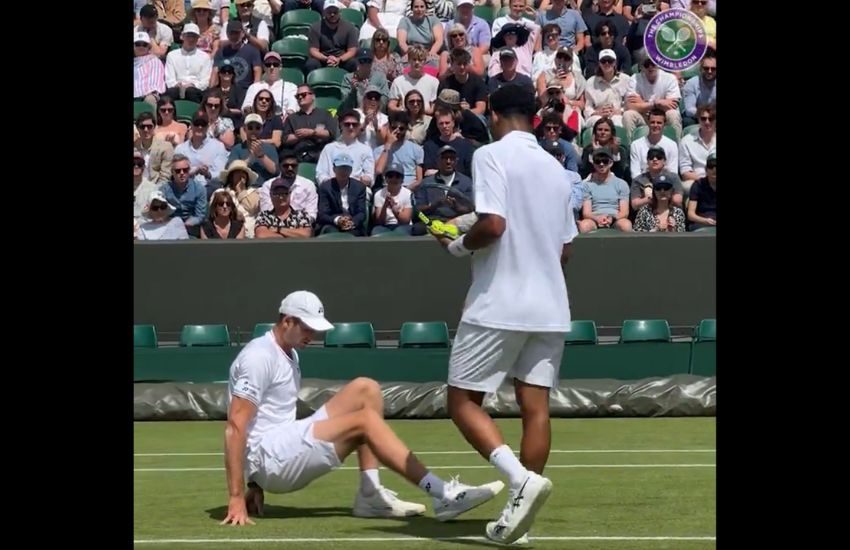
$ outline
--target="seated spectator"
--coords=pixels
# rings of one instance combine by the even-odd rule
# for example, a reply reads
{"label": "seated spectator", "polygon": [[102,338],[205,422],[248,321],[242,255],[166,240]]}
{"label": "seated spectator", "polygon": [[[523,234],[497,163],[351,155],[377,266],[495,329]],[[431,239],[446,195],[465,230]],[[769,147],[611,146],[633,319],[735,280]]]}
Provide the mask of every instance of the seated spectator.
{"label": "seated spectator", "polygon": [[456,122],[453,111],[439,106],[435,112],[436,123],[439,130],[438,135],[426,140],[423,146],[424,158],[424,175],[429,176],[438,172],[439,153],[446,145],[450,145],[457,156],[457,161],[455,165],[457,171],[467,176],[472,176],[472,157],[475,149],[470,141],[462,137],[456,126]]}
{"label": "seated spectator", "polygon": [[358,35],[360,40],[365,40],[372,38],[374,46],[375,35],[380,31],[385,33],[388,37],[396,37],[399,23],[405,16],[405,10],[410,4],[409,0],[366,0],[366,17]]}
{"label": "seated spectator", "polygon": [[[388,124],[389,120],[386,114],[381,111],[381,106],[383,95],[380,88],[370,85],[365,92],[361,108],[355,109],[362,119],[361,132],[358,139],[369,147],[371,151],[384,144],[388,130]],[[421,104],[421,93],[420,95],[420,106]],[[412,92],[418,94],[418,91]]]}
{"label": "seated spectator", "polygon": [[411,221],[413,209],[411,191],[401,184],[404,176],[402,167],[398,165],[390,165],[383,173],[385,186],[375,193],[374,200],[374,207],[373,214],[374,226],[371,233],[372,236],[390,232],[402,235],[411,235]]}
{"label": "seated spectator", "polygon": [[567,170],[579,173],[579,157],[574,146],[568,141],[563,138],[564,126],[563,121],[557,113],[548,113],[542,119],[539,128],[538,138],[541,146],[547,143],[555,142],[559,143],[564,155],[564,160],[563,165]]}
{"label": "seated spectator", "polygon": [[623,43],[624,35],[618,34],[617,26],[610,22],[603,20],[597,24],[595,29],[596,37],[585,51],[584,64],[584,76],[589,79],[596,74],[599,66],[600,54],[604,51],[614,52],[610,57],[614,59],[616,67],[616,72],[629,74],[631,72],[632,60],[630,53]]}
{"label": "seated spectator", "polygon": [[358,43],[358,30],[349,22],[341,19],[339,10],[342,5],[339,0],[325,0],[321,20],[311,25],[308,33],[309,47],[309,58],[305,64],[304,69],[305,74],[322,67],[338,67],[350,72],[356,69],[355,57],[357,53]]}
{"label": "seated spectator", "polygon": [[[476,147],[489,142],[489,133],[483,118],[477,115],[470,109],[462,109],[461,94],[454,89],[446,88],[441,91],[435,103],[435,107],[450,109],[454,114],[457,126],[460,130],[462,136],[467,139]],[[431,139],[439,134],[435,119],[431,118],[426,133],[426,139]]]}
{"label": "seated spectator", "polygon": [[[374,73],[383,73],[388,83],[390,83],[403,73],[403,63],[399,54],[390,50],[390,36],[386,29],[379,29],[371,36],[371,51],[373,56],[372,69]],[[368,20],[361,29],[361,40],[363,39],[362,34],[363,29],[368,25]],[[401,2],[404,0],[396,0],[395,1]],[[377,2],[381,0],[372,0]]]}
{"label": "seated spectator", "polygon": [[[456,171],[457,153],[451,145],[445,145],[438,151],[437,172],[423,179],[422,185],[414,192],[415,216],[420,212],[432,220],[447,221],[474,212],[474,204],[472,200],[474,195],[472,182],[471,178]],[[427,231],[427,227],[416,217],[412,230],[413,235],[424,235]],[[436,185],[449,186],[452,192],[434,186]]]}
{"label": "seated spectator", "polygon": [[246,238],[255,238],[255,222],[261,208],[260,203],[260,191],[256,184],[258,174],[249,168],[243,160],[236,160],[231,163],[226,170],[219,174],[219,179],[223,184],[223,188],[215,192],[227,191],[233,202],[235,210],[244,224]]}
{"label": "seated spectator", "polygon": [[277,52],[271,51],[266,53],[263,60],[265,71],[262,80],[251,84],[247,90],[241,107],[244,113],[256,112],[255,99],[258,93],[263,90],[269,91],[274,99],[274,112],[282,122],[285,117],[298,110],[298,103],[295,97],[297,86],[290,82],[285,82],[281,76],[281,56]]}
{"label": "seated spectator", "polygon": [[666,169],[666,154],[663,148],[655,146],[650,148],[647,154],[647,170],[632,180],[630,191],[630,202],[633,210],[637,211],[652,201],[654,184],[658,182],[669,183],[672,187],[671,195],[668,199],[672,205],[681,207],[683,203],[683,188],[682,183],[677,174]]}
{"label": "seated spectator", "polygon": [[[254,96],[253,105],[245,112],[257,114],[262,121],[262,126],[258,137],[262,143],[266,143],[272,145],[276,150],[280,148],[283,142],[283,130],[284,124],[279,114],[274,114],[277,109],[275,98],[270,90],[261,90]],[[247,135],[244,125],[241,131],[241,137],[243,141],[246,139]]]}
{"label": "seated spectator", "polygon": [[202,103],[202,111],[209,123],[208,128],[208,137],[218,139],[225,147],[229,152],[235,144],[234,124],[231,118],[222,115],[222,111],[226,107],[221,89],[211,89],[206,92],[205,97]]}
{"label": "seated spectator", "polygon": [[310,9],[318,13],[322,14],[322,0],[282,0],[283,4],[283,13],[298,9]]}
{"label": "seated spectator", "polygon": [[226,59],[221,61],[219,66],[213,68],[214,72],[218,71],[217,78],[212,79],[218,81],[219,84],[209,89],[220,92],[225,106],[222,112],[222,116],[229,118],[233,121],[235,129],[240,129],[242,121],[242,107],[246,93],[245,89],[235,85],[235,68],[231,59]]}
{"label": "seated spectator", "polygon": [[498,55],[493,55],[492,59],[498,62],[498,70],[497,74],[491,76],[488,83],[488,92],[491,95],[500,88],[505,85],[513,85],[526,86],[534,91],[534,85],[530,77],[525,74],[517,73],[517,55],[514,49],[506,47],[498,51]]}
{"label": "seated spectator", "polygon": [[150,41],[150,53],[162,59],[164,59],[173,41],[173,32],[170,26],[158,21],[158,14],[156,8],[149,4],[142,7],[139,13],[140,22],[134,29],[134,33],[138,33],[142,32],[148,34]]}
{"label": "seated spectator", "polygon": [[237,211],[235,203],[229,193],[221,189],[213,193],[210,203],[208,216],[201,226],[200,238],[204,240],[211,239],[242,239],[246,238],[244,223]]}
{"label": "seated spectator", "polygon": [[[553,22],[542,27],[541,31],[542,37],[541,41],[542,45],[542,49],[535,51],[532,62],[532,72],[531,76],[534,82],[536,82],[540,74],[553,69],[555,64],[555,57],[560,47],[560,27]],[[577,66],[574,59],[573,67]]]}
{"label": "seated spectator", "polygon": [[132,170],[133,174],[134,216],[135,221],[139,221],[142,216],[143,210],[150,201],[150,196],[159,189],[158,185],[144,177],[145,161],[140,150],[136,149],[133,156],[133,166]]}
{"label": "seated spectator", "polygon": [[638,209],[635,219],[634,230],[641,232],[685,232],[685,215],[681,208],[672,204],[673,185],[670,181],[658,179],[653,182],[652,187],[653,192],[646,203]]}
{"label": "seated spectator", "polygon": [[229,32],[231,24],[236,23],[241,24],[244,34],[246,42],[258,50],[260,54],[268,51],[270,43],[270,30],[268,24],[262,19],[253,14],[254,3],[253,0],[232,0],[236,4],[237,16],[235,19],[228,21],[228,25],[227,32],[222,32],[219,38],[222,46],[229,42],[231,37]]}
{"label": "seated spectator", "polygon": [[433,102],[437,96],[440,82],[437,78],[423,72],[423,67],[427,53],[422,47],[412,47],[407,55],[410,67],[408,72],[399,76],[392,81],[388,106],[388,114],[405,111],[405,107],[401,100],[405,97],[408,92],[414,89],[418,90],[425,101],[424,107],[424,114],[433,114]]}
{"label": "seated spectator", "polygon": [[175,117],[176,111],[175,105],[173,99],[167,95],[163,95],[157,103],[157,125],[153,135],[161,137],[175,147],[183,142],[188,131],[188,127],[184,123],[177,121]]}
{"label": "seated spectator", "polygon": [[[213,4],[208,0],[192,0],[188,21],[197,25],[199,30],[200,35],[197,43],[197,47],[208,55],[212,60],[220,46],[220,36],[222,32],[222,27],[219,14],[215,12]],[[221,0],[217,0],[217,4],[221,4]],[[185,26],[183,31],[185,34]]]}
{"label": "seated spectator", "polygon": [[[468,42],[484,56],[485,66],[489,61],[489,55],[491,43],[491,32],[490,23],[473,13],[475,0],[456,0],[455,15],[454,19],[445,23],[444,27],[447,29],[459,23],[463,25],[467,30]],[[447,47],[452,48],[451,43]]]}
{"label": "seated spectator", "polygon": [[[425,103],[422,93],[415,89],[406,93],[403,100],[403,105],[409,118],[408,130],[406,135],[406,139],[421,146],[427,137],[428,129],[432,122],[432,116],[425,113]],[[384,143],[386,140],[386,133],[384,136]]]}
{"label": "seated spectator", "polygon": [[717,208],[716,195],[716,153],[708,157],[706,165],[706,175],[693,184],[690,190],[688,206],[688,213],[689,231],[716,226],[716,212]]}
{"label": "seated spectator", "polygon": [[322,149],[327,144],[335,140],[337,136],[337,122],[327,110],[315,107],[315,98],[312,88],[306,84],[300,84],[297,89],[296,98],[299,104],[299,110],[287,117],[284,123],[283,132],[284,143],[283,150],[296,152],[300,162],[317,163]]}
{"label": "seated spectator", "polygon": [[443,50],[439,55],[439,65],[437,75],[440,80],[450,73],[450,52],[455,49],[463,49],[469,53],[471,59],[469,67],[469,71],[473,74],[483,77],[486,69],[481,51],[473,46],[469,43],[466,28],[460,23],[455,23],[453,26],[447,29],[447,36],[448,48]]}
{"label": "seated spectator", "polygon": [[406,134],[408,129],[409,119],[406,113],[393,113],[390,117],[390,131],[384,144],[375,151],[376,158],[375,173],[383,173],[386,167],[391,165],[403,167],[404,173],[404,185],[412,190],[416,189],[421,182],[423,177],[424,150],[421,146],[406,139]]}
{"label": "seated spectator", "polygon": [[410,63],[409,54],[412,47],[419,46],[427,53],[423,62],[435,69],[438,65],[440,51],[444,43],[444,31],[440,19],[433,15],[426,14],[426,0],[411,0],[410,5],[413,13],[401,19],[398,25],[396,34],[399,49],[403,57],[407,56]]}
{"label": "seated spectator", "polygon": [[202,101],[203,93],[209,86],[212,68],[212,61],[208,54],[198,48],[197,44],[200,33],[197,24],[189,23],[184,26],[182,36],[182,47],[167,54],[165,66],[166,70],[166,84],[168,88],[166,93],[174,99],[186,99],[198,103]]}
{"label": "seated spectator", "polygon": [[670,2],[655,0],[655,2],[644,2],[637,6],[634,11],[634,20],[633,20],[626,38],[626,47],[630,52],[635,63],[641,63],[648,58],[644,45],[644,34],[651,20],[660,12],[670,9]]}
{"label": "seated spectator", "polygon": [[208,195],[204,186],[190,178],[191,165],[189,160],[185,155],[175,154],[172,160],[172,179],[160,187],[164,196],[171,205],[175,207],[172,215],[182,220],[189,235],[200,239],[200,225],[206,217],[208,208]]}
{"label": "seated spectator", "polygon": [[617,63],[616,54],[611,50],[603,50],[600,54],[601,58],[597,66],[596,74],[590,78],[585,88],[585,104],[584,113],[587,125],[592,127],[601,117],[606,117],[612,120],[615,125],[623,126],[623,117],[630,80],[629,76],[617,70]]}
{"label": "seated spectator", "polygon": [[[690,9],[691,4],[691,0],[671,0],[669,3],[671,8]],[[707,9],[707,13],[712,16],[716,16],[716,0],[708,0]]]}
{"label": "seated spectator", "polygon": [[331,232],[349,232],[356,236],[365,236],[365,229],[367,216],[366,193],[366,187],[357,180],[350,177],[353,164],[353,160],[346,154],[342,153],[333,159],[335,176],[331,179],[322,182],[319,187],[319,209],[317,221],[319,235]]}
{"label": "seated spectator", "polygon": [[363,104],[367,88],[377,89],[381,95],[381,99],[387,96],[389,92],[389,85],[384,73],[372,70],[372,52],[366,48],[358,50],[357,61],[357,69],[352,73],[345,74],[342,84],[343,103],[339,110],[345,110],[357,108]]}
{"label": "seated spectator", "polygon": [[540,74],[536,83],[537,92],[542,105],[561,111],[561,105],[563,105],[563,121],[578,133],[584,128],[583,112],[585,104],[585,95],[586,81],[582,75],[572,70],[573,54],[571,50],[563,48],[556,53],[555,66],[551,71],[545,71]]}
{"label": "seated spectator", "polygon": [[614,9],[615,0],[597,0],[597,10],[593,13],[588,14],[584,19],[589,33],[586,37],[586,45],[590,46],[592,42],[597,41],[599,37],[597,30],[601,23],[607,23],[616,30],[616,35],[620,44],[624,45],[630,26],[629,21]]}
{"label": "seated spectator", "polygon": [[[568,172],[572,186],[571,193],[570,206],[573,211],[575,219],[579,218],[583,202],[583,188],[579,173],[573,170],[564,169]],[[566,161],[565,147],[557,140],[542,143],[543,149],[554,157],[563,167]],[[568,143],[567,150],[572,148]]]}
{"label": "seated spectator", "polygon": [[[557,24],[560,28],[559,45],[565,48],[571,48],[577,53],[583,49],[585,44],[585,35],[588,29],[580,13],[574,9],[568,9],[566,6],[566,0],[552,0],[548,10],[540,10],[537,15],[536,23],[542,27],[551,23]],[[541,49],[541,45],[539,42],[535,47],[536,52]]]}
{"label": "seated spectator", "polygon": [[356,179],[366,186],[371,187],[375,179],[374,159],[372,150],[365,144],[360,142],[358,138],[361,133],[360,114],[352,110],[343,113],[339,118],[339,123],[341,131],[340,139],[327,145],[323,148],[319,157],[316,169],[316,178],[320,183],[332,178],[334,174],[333,160],[343,153],[347,154],[353,161],[351,177]]}
{"label": "seated spectator", "polygon": [[151,54],[150,39],[149,34],[137,31],[134,35],[134,101],[144,100],[156,108],[158,97],[165,92],[165,69],[161,60],[156,56]]}
{"label": "seated spectator", "polygon": [[185,4],[183,0],[149,0],[149,4],[155,7],[157,11],[158,19],[173,27],[181,25],[186,17]]}
{"label": "seated spectator", "polygon": [[632,225],[629,219],[629,188],[627,183],[610,172],[612,161],[608,148],[594,151],[592,158],[593,164],[593,173],[583,182],[584,192],[582,211],[582,218],[579,222],[579,232],[587,233],[600,228],[615,228],[621,231],[628,232],[632,231]]}
{"label": "seated spectator", "polygon": [[696,116],[697,107],[701,105],[716,105],[716,53],[709,49],[701,61],[700,74],[689,79],[684,86],[682,90],[684,109],[683,126],[688,126],[697,123]]}
{"label": "seated spectator", "polygon": [[262,63],[260,50],[248,42],[241,22],[237,20],[230,20],[226,27],[227,43],[223,41],[214,59],[214,66],[211,79],[211,86],[216,87],[219,83],[219,74],[221,67],[225,65],[225,61],[229,61],[229,66],[233,67],[235,76],[233,82],[238,87],[245,91],[255,82],[259,82],[262,74]]}
{"label": "seated spectator", "polygon": [[675,170],[679,164],[677,143],[662,134],[665,118],[664,111],[660,109],[654,109],[649,116],[649,134],[632,142],[630,146],[630,170],[632,179],[635,179],[638,175],[647,170],[647,154],[651,146],[659,146],[665,150],[667,165]]}
{"label": "seated spectator", "polygon": [[700,106],[697,111],[700,126],[698,133],[684,135],[679,145],[679,171],[682,177],[686,193],[690,188],[693,182],[705,176],[705,168],[707,160],[710,154],[716,151],[716,112],[713,106]]}
{"label": "seated spectator", "polygon": [[269,143],[263,143],[259,137],[262,129],[263,121],[259,114],[253,113],[245,117],[245,128],[246,140],[232,147],[228,160],[228,165],[236,160],[245,160],[249,168],[258,174],[258,179],[251,185],[260,186],[267,180],[276,177],[278,173],[278,153],[275,147]]}
{"label": "seated spectator", "polygon": [[437,92],[447,89],[456,90],[460,95],[461,99],[460,108],[464,110],[470,110],[475,114],[483,117],[487,107],[488,94],[487,87],[482,78],[469,72],[470,54],[462,49],[453,49],[450,54],[450,74],[441,80]]}
{"label": "seated spectator", "polygon": [[155,136],[154,127],[155,129],[154,114],[147,112],[140,114],[136,121],[136,127],[139,134],[138,138],[134,140],[134,147],[142,152],[145,162],[144,177],[158,186],[171,178],[171,162],[174,152],[173,144],[164,140],[162,136]]}
{"label": "seated spectator", "polygon": [[716,22],[714,18],[709,15],[707,10],[708,0],[690,0],[690,11],[696,15],[701,21],[705,29],[708,47],[716,50]]}
{"label": "seated spectator", "polygon": [[[299,161],[293,153],[288,154],[284,153],[281,158],[281,178],[293,181],[289,196],[289,203],[293,209],[306,212],[310,218],[311,226],[315,223],[318,211],[318,203],[317,184],[304,177],[297,174]],[[267,180],[260,189],[260,208],[264,211],[273,209],[273,205],[270,195],[271,184],[276,180]]]}
{"label": "seated spectator", "polygon": [[[530,79],[533,69],[533,53],[534,37],[524,25],[509,23],[492,39],[493,52],[511,50],[516,60],[516,71]],[[499,56],[493,55],[489,61],[488,74],[490,78],[494,77],[502,71]]]}
{"label": "seated spectator", "polygon": [[584,179],[594,170],[591,158],[594,151],[601,148],[607,148],[613,163],[610,171],[621,180],[632,180],[629,165],[630,153],[617,136],[614,124],[610,119],[603,117],[596,121],[593,127],[591,143],[583,149],[579,169],[580,174]]}
{"label": "seated spectator", "polygon": [[144,209],[143,213],[145,217],[140,221],[137,232],[137,240],[184,240],[189,238],[186,227],[180,217],[171,217],[177,209],[169,202],[161,191],[157,191],[150,195],[148,203]]}
{"label": "seated spectator", "polygon": [[678,107],[681,96],[677,79],[673,74],[659,69],[651,59],[646,59],[642,64],[642,69],[639,73],[631,77],[626,97],[626,110],[623,120],[623,124],[629,136],[633,136],[635,127],[647,124],[650,112],[658,110],[665,115],[666,123],[670,124],[676,132],[677,140],[681,139],[682,131],[682,119]]}
{"label": "seated spectator", "polygon": [[502,7],[509,7],[509,12],[505,15],[494,19],[492,26],[491,31],[494,36],[498,34],[504,25],[511,23],[522,25],[527,28],[532,35],[532,43],[540,30],[540,26],[534,21],[523,16],[523,14],[532,16],[536,18],[537,13],[532,5],[523,0],[501,0]]}
{"label": "seated spectator", "polygon": [[227,164],[228,152],[222,143],[218,139],[208,137],[208,120],[202,115],[196,115],[192,121],[191,138],[175,148],[175,153],[186,157],[190,162],[190,176],[193,180],[206,188],[209,197],[215,189],[220,187],[219,182],[213,183],[213,178],[223,171]]}
{"label": "seated spectator", "polygon": [[274,238],[308,238],[312,236],[312,222],[309,216],[305,211],[292,208],[289,201],[293,180],[286,178],[276,178],[270,187],[270,195],[272,203],[272,208],[261,213],[256,222],[255,234],[257,239]]}
{"label": "seated spectator", "polygon": [[[231,0],[210,0],[213,12],[213,23],[221,27],[225,26],[230,18],[230,8]],[[270,8],[269,4],[270,0],[255,0],[255,14],[259,11],[256,9],[260,6],[265,6]],[[195,1],[204,1],[202,0],[193,0],[193,6]],[[267,19],[267,24],[272,24]],[[278,0],[273,1],[278,2]],[[258,13],[258,15],[263,16]]]}

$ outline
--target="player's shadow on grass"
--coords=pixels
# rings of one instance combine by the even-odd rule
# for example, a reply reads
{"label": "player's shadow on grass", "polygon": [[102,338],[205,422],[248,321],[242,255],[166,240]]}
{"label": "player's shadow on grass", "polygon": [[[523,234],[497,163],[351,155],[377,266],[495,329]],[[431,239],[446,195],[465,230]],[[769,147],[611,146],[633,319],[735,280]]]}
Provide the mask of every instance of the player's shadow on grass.
{"label": "player's shadow on grass", "polygon": [[[351,507],[292,507],[266,504],[264,507],[263,519],[315,518],[346,516],[351,516]],[[227,506],[220,506],[206,510],[211,519],[222,521],[226,517],[227,511]]]}
{"label": "player's shadow on grass", "polygon": [[[472,519],[468,520],[460,519],[448,522],[440,522],[432,517],[422,516],[421,517],[401,518],[406,521],[393,525],[370,525],[366,528],[375,531],[380,531],[389,535],[398,536],[407,536],[437,539],[459,537],[484,537],[486,524],[491,520],[481,519]],[[455,544],[464,544],[476,546],[487,546],[492,547],[493,543],[475,540],[451,540]]]}

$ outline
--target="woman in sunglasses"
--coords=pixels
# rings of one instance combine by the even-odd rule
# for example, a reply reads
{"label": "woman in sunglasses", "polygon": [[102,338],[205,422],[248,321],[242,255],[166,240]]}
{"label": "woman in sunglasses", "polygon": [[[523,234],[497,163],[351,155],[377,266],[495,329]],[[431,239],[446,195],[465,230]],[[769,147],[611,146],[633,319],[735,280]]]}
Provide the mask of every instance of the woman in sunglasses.
{"label": "woman in sunglasses", "polygon": [[201,240],[214,239],[245,239],[245,229],[244,224],[231,195],[223,188],[213,193],[210,203],[208,218],[201,224]]}
{"label": "woman in sunglasses", "polygon": [[165,95],[160,97],[157,103],[156,118],[157,125],[154,132],[156,136],[160,136],[174,146],[180,145],[185,139],[188,129],[187,125],[176,120],[176,109],[173,101],[170,96]]}
{"label": "woman in sunglasses", "polygon": [[634,226],[634,230],[640,232],[685,232],[685,214],[681,208],[672,204],[673,186],[672,181],[659,179],[652,184],[652,194],[649,202],[641,207],[637,212]]}
{"label": "woman in sunglasses", "polygon": [[[260,212],[260,196],[259,189],[254,186],[259,175],[250,168],[244,160],[235,160],[218,176],[224,186],[220,191],[227,191],[229,199],[234,204],[234,208],[239,218],[244,224],[244,231],[247,238],[253,238],[256,218]],[[212,207],[209,212],[213,213]]]}
{"label": "woman in sunglasses", "polygon": [[137,240],[185,240],[189,238],[184,222],[179,216],[171,217],[176,209],[166,199],[161,191],[157,191],[150,196],[148,204],[143,212],[147,220],[139,225],[137,235]]}
{"label": "woman in sunglasses", "polygon": [[460,48],[466,50],[470,55],[472,60],[468,68],[469,72],[478,76],[483,76],[485,68],[483,58],[480,50],[472,46],[469,42],[466,27],[461,23],[456,23],[449,28],[447,38],[447,48],[440,54],[439,59],[438,78],[442,79],[448,75],[450,71],[450,62],[449,55],[450,51],[456,48]]}
{"label": "woman in sunglasses", "polygon": [[390,37],[386,30],[382,29],[377,29],[373,35],[371,41],[371,48],[373,57],[372,66],[372,72],[382,73],[386,76],[387,82],[391,82],[398,76],[402,74],[403,66],[402,60],[398,53],[390,51]]}
{"label": "woman in sunglasses", "polygon": [[406,138],[416,144],[421,145],[425,142],[428,129],[431,123],[432,116],[425,114],[424,97],[420,91],[415,89],[407,92],[404,97],[404,106],[409,117],[409,125],[407,131]]}
{"label": "woman in sunglasses", "polygon": [[[276,106],[276,102],[272,93],[270,90],[262,90],[255,95],[251,112],[258,114],[263,119],[262,128],[258,137],[261,143],[268,143],[272,145],[277,149],[281,148],[283,131],[283,122],[280,115],[275,114]],[[240,130],[242,142],[247,140],[247,134],[244,127]]]}
{"label": "woman in sunglasses", "polygon": [[201,109],[209,122],[208,131],[209,136],[217,139],[223,143],[228,151],[235,145],[235,127],[233,122],[230,118],[223,116],[222,110],[226,108],[224,97],[220,90],[217,89],[207,90]]}
{"label": "woman in sunglasses", "polygon": [[222,110],[222,115],[232,119],[237,130],[241,126],[242,116],[242,107],[246,94],[246,90],[235,84],[235,70],[230,59],[225,59],[220,64],[218,72],[218,79],[219,85],[210,90],[218,90],[222,95],[226,107]]}

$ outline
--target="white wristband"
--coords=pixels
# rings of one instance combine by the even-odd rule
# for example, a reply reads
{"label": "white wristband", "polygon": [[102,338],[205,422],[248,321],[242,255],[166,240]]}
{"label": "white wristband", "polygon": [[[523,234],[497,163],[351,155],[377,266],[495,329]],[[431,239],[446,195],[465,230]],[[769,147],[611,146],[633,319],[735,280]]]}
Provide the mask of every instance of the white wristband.
{"label": "white wristband", "polygon": [[456,239],[449,244],[447,248],[452,255],[456,257],[462,257],[467,256],[472,254],[472,251],[466,248],[463,243],[463,237]]}

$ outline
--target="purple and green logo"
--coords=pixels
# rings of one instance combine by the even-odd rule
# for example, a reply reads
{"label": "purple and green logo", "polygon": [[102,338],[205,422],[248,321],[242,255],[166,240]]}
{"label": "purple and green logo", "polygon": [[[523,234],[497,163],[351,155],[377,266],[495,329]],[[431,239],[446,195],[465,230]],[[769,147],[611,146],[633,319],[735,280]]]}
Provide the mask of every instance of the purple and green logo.
{"label": "purple and green logo", "polygon": [[693,67],[703,58],[707,48],[707,37],[704,25],[697,15],[687,9],[673,8],[656,14],[650,21],[644,35],[644,46],[649,57],[661,68],[670,71],[681,71]]}

